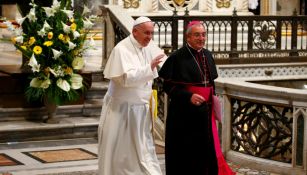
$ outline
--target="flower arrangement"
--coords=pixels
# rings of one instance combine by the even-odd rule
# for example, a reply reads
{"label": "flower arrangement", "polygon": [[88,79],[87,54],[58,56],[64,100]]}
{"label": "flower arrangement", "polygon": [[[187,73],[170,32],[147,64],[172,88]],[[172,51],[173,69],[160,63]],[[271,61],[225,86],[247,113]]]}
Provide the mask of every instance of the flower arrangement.
{"label": "flower arrangement", "polygon": [[37,4],[32,0],[29,5],[30,9],[29,13],[16,21],[20,27],[16,27],[9,21],[5,22],[9,30],[13,31],[14,36],[12,39],[15,47],[20,51],[27,60],[26,64],[31,70],[29,74],[29,85],[26,90],[25,95],[28,101],[32,101],[43,100],[43,98],[48,98],[48,100],[58,105],[79,99],[81,94],[86,88],[86,84],[80,73],[85,64],[82,55],[86,49],[94,48],[93,39],[87,40],[87,36],[94,23],[93,23],[97,16],[89,15],[90,10],[85,5],[83,12],[79,14],[70,9],[72,9],[70,0],[63,0],[61,1],[53,0],[52,5],[47,8]]}

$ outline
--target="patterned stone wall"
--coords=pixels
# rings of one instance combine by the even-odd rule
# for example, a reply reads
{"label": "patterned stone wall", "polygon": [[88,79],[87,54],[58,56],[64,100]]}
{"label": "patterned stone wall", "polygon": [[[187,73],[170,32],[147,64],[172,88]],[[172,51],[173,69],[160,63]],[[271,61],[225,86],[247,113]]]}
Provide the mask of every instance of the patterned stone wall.
{"label": "patterned stone wall", "polygon": [[227,66],[219,66],[218,69],[219,73],[219,77],[224,78],[247,78],[256,77],[261,78],[259,77],[271,78],[283,76],[291,76],[306,75],[307,73],[307,64],[293,64],[289,65],[283,64],[272,64],[268,65],[262,65],[256,66],[258,65],[253,65]]}

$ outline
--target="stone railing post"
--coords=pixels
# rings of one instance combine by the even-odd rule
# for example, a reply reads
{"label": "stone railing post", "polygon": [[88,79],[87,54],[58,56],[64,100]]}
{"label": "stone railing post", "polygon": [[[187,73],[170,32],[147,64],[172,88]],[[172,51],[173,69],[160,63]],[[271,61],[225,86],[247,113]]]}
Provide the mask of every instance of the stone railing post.
{"label": "stone railing post", "polygon": [[231,132],[232,134],[231,127],[232,127],[231,124],[232,124],[231,119],[231,106],[232,108],[230,100],[226,94],[222,93],[220,95],[222,100],[219,102],[221,102],[222,116],[222,130],[218,132],[222,132],[221,137],[221,145],[222,151],[223,153],[227,153],[231,148]]}
{"label": "stone railing post", "polygon": [[[307,128],[306,130],[307,124],[307,108],[305,107],[301,107],[305,105],[300,104],[296,104],[296,102],[294,102],[293,111],[293,118],[292,139],[292,166],[294,167],[301,166],[306,168],[307,166]],[[300,105],[298,106],[295,105]]]}

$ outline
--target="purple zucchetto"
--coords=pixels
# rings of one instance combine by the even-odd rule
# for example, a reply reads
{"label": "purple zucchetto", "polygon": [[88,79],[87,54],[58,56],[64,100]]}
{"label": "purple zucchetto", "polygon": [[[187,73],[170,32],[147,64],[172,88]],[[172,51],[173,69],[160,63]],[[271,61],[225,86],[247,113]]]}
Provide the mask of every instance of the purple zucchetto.
{"label": "purple zucchetto", "polygon": [[188,29],[195,25],[203,24],[201,23],[203,22],[199,21],[193,20],[195,21],[191,21],[187,24],[186,29]]}

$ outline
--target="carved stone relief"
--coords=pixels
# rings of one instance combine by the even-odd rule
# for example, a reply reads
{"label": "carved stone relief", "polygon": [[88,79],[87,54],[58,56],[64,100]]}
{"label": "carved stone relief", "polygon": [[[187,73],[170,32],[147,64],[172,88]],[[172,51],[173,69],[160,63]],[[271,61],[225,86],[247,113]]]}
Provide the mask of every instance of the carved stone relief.
{"label": "carved stone relief", "polygon": [[217,8],[229,8],[231,5],[231,0],[216,0],[216,4]]}
{"label": "carved stone relief", "polygon": [[198,0],[159,0],[161,4],[165,9],[173,11],[175,10],[178,11],[182,11],[189,10],[189,11],[197,4]]}
{"label": "carved stone relief", "polygon": [[126,8],[138,8],[140,5],[139,0],[124,0],[123,3],[123,7]]}

